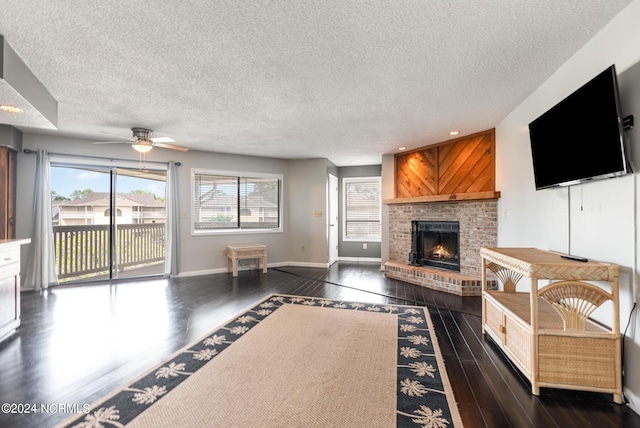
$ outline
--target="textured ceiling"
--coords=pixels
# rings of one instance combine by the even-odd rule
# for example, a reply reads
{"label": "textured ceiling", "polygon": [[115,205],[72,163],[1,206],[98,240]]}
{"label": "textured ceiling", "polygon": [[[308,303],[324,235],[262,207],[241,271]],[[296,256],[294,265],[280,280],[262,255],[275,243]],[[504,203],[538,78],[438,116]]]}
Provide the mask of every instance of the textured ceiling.
{"label": "textured ceiling", "polygon": [[190,149],[285,158],[327,158],[339,166],[379,164],[382,154],[396,153],[399,146],[414,148],[450,139],[449,130],[457,129],[464,135],[494,127],[631,1],[627,0],[511,0],[493,1],[459,0],[369,1],[335,0],[325,1],[281,0],[81,1],[3,0],[0,10],[0,33],[58,102],[58,131],[36,130],[97,140],[113,139],[108,133],[129,136],[131,126],[153,128],[155,136],[169,136]]}

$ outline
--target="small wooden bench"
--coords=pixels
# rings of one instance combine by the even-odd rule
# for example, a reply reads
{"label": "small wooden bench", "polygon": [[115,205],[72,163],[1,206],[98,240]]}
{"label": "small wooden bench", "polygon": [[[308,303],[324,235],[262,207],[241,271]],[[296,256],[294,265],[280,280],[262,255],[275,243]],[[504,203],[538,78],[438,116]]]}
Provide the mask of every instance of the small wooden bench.
{"label": "small wooden bench", "polygon": [[228,271],[233,271],[233,277],[238,277],[238,261],[241,259],[256,259],[256,263],[258,270],[260,267],[260,262],[262,259],[263,269],[263,273],[267,273],[267,246],[262,244],[244,244],[240,245],[228,245],[226,249],[227,261],[227,265]]}

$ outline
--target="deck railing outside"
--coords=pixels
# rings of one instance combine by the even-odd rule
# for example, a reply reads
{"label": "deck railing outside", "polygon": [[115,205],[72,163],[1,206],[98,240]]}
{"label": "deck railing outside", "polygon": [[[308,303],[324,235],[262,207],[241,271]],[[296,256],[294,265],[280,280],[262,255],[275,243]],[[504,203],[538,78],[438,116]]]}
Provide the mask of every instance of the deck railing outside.
{"label": "deck railing outside", "polygon": [[[108,273],[112,262],[109,255],[110,229],[109,225],[81,225],[77,226],[53,226],[57,270],[59,279],[63,280],[87,278],[94,275]],[[116,237],[118,257],[117,269],[163,263],[164,259],[164,241],[165,223],[150,223],[148,224],[136,224],[118,225],[116,229]]]}

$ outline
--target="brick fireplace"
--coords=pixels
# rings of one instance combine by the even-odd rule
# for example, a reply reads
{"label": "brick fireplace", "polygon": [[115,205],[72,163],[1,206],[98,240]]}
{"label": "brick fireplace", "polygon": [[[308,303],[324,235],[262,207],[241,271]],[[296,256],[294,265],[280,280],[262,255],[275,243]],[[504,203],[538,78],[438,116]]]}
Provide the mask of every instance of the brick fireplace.
{"label": "brick fireplace", "polygon": [[[498,200],[465,200],[463,201],[423,203],[389,204],[389,260],[384,266],[385,276],[430,288],[462,296],[481,295],[481,259],[479,253],[481,247],[497,247],[497,216]],[[410,264],[410,255],[413,251],[412,242],[412,222],[423,222],[421,221],[442,222],[457,222],[459,226],[459,272],[428,266],[414,266]]]}

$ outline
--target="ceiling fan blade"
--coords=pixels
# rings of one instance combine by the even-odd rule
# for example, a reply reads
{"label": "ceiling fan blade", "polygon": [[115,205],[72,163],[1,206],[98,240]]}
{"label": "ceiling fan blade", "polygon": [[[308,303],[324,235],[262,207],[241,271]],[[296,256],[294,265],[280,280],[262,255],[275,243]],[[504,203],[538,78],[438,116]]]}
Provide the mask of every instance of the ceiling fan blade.
{"label": "ceiling fan blade", "polygon": [[133,142],[131,141],[124,141],[120,140],[122,141],[105,141],[97,142],[93,142],[91,143],[95,145],[108,144],[114,144],[125,143],[130,144]]}
{"label": "ceiling fan blade", "polygon": [[154,137],[150,140],[154,143],[172,143],[176,141],[173,138],[169,137]]}
{"label": "ceiling fan blade", "polygon": [[184,152],[188,151],[189,149],[185,147],[169,144],[165,143],[155,142],[153,144],[154,147],[159,147],[169,149],[176,150]]}
{"label": "ceiling fan blade", "polygon": [[118,137],[121,140],[135,141],[134,140],[131,136],[127,136],[125,135],[113,133],[105,131],[101,131],[101,133]]}

